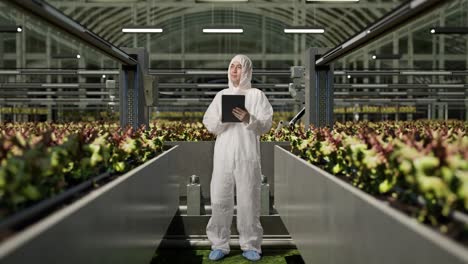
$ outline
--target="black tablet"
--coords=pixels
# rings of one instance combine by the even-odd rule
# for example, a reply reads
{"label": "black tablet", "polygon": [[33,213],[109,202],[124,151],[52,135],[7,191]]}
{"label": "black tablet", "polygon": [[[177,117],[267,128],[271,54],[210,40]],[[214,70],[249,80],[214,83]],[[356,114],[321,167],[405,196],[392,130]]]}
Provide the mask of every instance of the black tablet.
{"label": "black tablet", "polygon": [[238,107],[245,110],[245,96],[243,95],[222,95],[222,116],[221,120],[223,123],[230,122],[241,122],[239,119],[234,116],[232,112],[234,108]]}

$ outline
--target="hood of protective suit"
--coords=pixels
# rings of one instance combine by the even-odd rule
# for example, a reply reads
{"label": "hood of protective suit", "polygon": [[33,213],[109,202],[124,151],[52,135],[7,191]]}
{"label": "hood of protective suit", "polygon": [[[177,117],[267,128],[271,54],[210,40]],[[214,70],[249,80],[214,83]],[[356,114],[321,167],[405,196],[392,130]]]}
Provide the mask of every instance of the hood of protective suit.
{"label": "hood of protective suit", "polygon": [[[251,87],[252,73],[252,63],[250,59],[247,56],[239,54],[239,55],[234,56],[231,61],[228,68],[228,72],[229,88],[232,89],[236,88],[245,89],[250,89]],[[235,87],[231,79],[230,72],[231,65],[235,62],[238,62],[242,66],[241,77],[238,87]]]}

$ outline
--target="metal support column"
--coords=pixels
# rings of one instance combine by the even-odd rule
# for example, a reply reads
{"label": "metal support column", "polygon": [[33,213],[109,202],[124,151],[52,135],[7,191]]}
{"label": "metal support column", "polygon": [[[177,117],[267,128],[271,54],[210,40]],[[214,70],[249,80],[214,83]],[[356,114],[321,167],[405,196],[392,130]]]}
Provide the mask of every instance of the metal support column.
{"label": "metal support column", "polygon": [[[83,87],[79,87],[77,90],[79,93],[80,102],[78,107],[78,111],[81,113],[85,113],[86,112],[87,104],[86,102],[87,92]],[[78,68],[82,69],[86,68],[85,60],[82,56],[78,61]],[[83,75],[78,75],[78,83],[86,83],[88,78]],[[83,49],[81,45],[77,50],[78,54],[82,54],[80,55],[83,56]]]}
{"label": "metal support column", "polygon": [[[4,68],[4,59],[5,55],[4,48],[4,40],[0,41],[0,68]],[[0,102],[0,123],[2,123],[4,119],[3,116],[3,109],[5,109],[4,104],[3,106]],[[4,78],[7,79],[7,78],[8,77]]]}
{"label": "metal support column", "polygon": [[[55,116],[53,117],[53,121],[56,122],[64,122],[64,108],[63,104],[56,104]],[[57,78],[57,83],[63,83],[63,75],[58,75]],[[62,44],[57,44],[57,51],[59,55],[62,51]],[[63,64],[62,60],[58,60],[58,68],[62,69],[63,68]],[[62,94],[63,90],[60,86],[57,90],[58,94]],[[59,101],[61,99],[63,99],[63,95],[57,95],[56,99],[59,99],[55,101]]]}
{"label": "metal support column", "polygon": [[[399,37],[397,33],[393,31],[392,36],[392,42],[393,54],[401,54],[400,52],[399,41]],[[399,113],[398,108],[399,110],[399,104],[395,105],[396,108],[394,120],[397,121],[399,120]],[[392,63],[393,68],[400,68],[400,60],[393,60]],[[394,75],[392,78],[392,83],[394,84],[398,84],[399,82],[399,77],[398,75]],[[397,89],[392,89],[393,92],[397,92],[399,91],[398,87]]]}
{"label": "metal support column", "polygon": [[435,119],[440,120],[447,120],[448,118],[448,104],[446,103],[435,103],[434,106],[434,111],[436,115],[435,114]]}
{"label": "metal support column", "polygon": [[465,101],[465,121],[468,122],[468,102]]}
{"label": "metal support column", "polygon": [[[52,47],[51,28],[49,27],[47,28],[46,37],[46,64],[48,69],[52,69],[52,63],[51,59],[52,55]],[[47,114],[46,121],[48,122],[52,122],[53,120],[53,114],[52,105],[48,103],[47,108]],[[48,73],[46,77],[46,82],[48,83],[52,83],[52,76]],[[47,94],[47,99],[49,100],[53,97],[49,94],[52,90],[49,88],[47,88],[48,96]]]}
{"label": "metal support column", "polygon": [[[468,92],[465,88],[465,97],[464,95],[465,101],[465,121],[468,122],[468,102],[467,100],[468,96]],[[466,69],[468,69],[468,52],[465,52],[465,57]],[[468,38],[466,38],[466,51],[468,51]],[[465,9],[463,10],[468,10],[468,2],[465,2]],[[468,83],[468,75],[466,75],[464,81],[466,83]],[[466,12],[465,22],[466,21],[468,21],[468,12]]]}
{"label": "metal support column", "polygon": [[[363,48],[364,53],[363,58],[363,68],[365,69],[369,69],[369,49],[367,46]],[[361,111],[362,113],[362,120],[369,120],[369,118],[368,114]],[[365,76],[367,77],[363,78],[363,83],[365,84],[369,84],[369,76]],[[366,88],[363,91],[368,94],[369,90],[370,89]]]}
{"label": "metal support column", "polygon": [[194,175],[193,175],[189,178],[189,182],[187,185],[187,215],[201,215],[201,207],[202,203],[201,196],[201,186],[200,181],[198,176]]}
{"label": "metal support column", "polygon": [[120,123],[121,127],[130,126],[136,129],[143,125],[148,129],[149,123],[149,109],[146,105],[145,101],[144,86],[144,76],[148,74],[148,60],[149,56],[145,48],[120,48],[125,52],[130,55],[130,57],[138,61],[137,65],[122,65],[121,67],[119,91],[120,89]]}
{"label": "metal support column", "polygon": [[269,215],[270,205],[270,186],[268,182],[268,180],[266,176],[262,175],[261,178],[262,176],[261,182],[262,180],[261,187],[261,215]]}
{"label": "metal support column", "polygon": [[[408,66],[410,69],[414,69],[414,51],[413,32],[411,31],[409,31],[408,36]],[[409,84],[413,84],[414,82],[414,75],[413,77],[412,75],[407,77],[408,83]],[[407,116],[407,120],[411,121],[412,119],[413,121],[413,115],[412,113],[408,113]],[[411,94],[413,93],[413,89],[408,89],[408,93]],[[409,95],[408,98],[413,98],[413,95]]]}
{"label": "metal support column", "polygon": [[333,65],[329,64],[320,66],[315,65],[316,60],[321,56],[317,48],[310,48],[306,51],[305,62],[306,71],[305,76],[305,102],[306,106],[305,121],[305,127],[312,125],[316,127],[333,126]]}
{"label": "metal support column", "polygon": [[[26,43],[27,31],[26,31],[21,34],[16,34],[16,68],[20,69],[21,68],[26,68]],[[20,104],[13,106],[13,122],[23,122],[22,116],[19,112],[15,112],[15,110],[21,109],[25,107],[24,105]],[[27,78],[23,75],[16,75],[16,82],[20,82],[25,83]],[[18,14],[19,21],[21,25],[25,25],[25,16],[24,14],[20,14],[19,16]]]}

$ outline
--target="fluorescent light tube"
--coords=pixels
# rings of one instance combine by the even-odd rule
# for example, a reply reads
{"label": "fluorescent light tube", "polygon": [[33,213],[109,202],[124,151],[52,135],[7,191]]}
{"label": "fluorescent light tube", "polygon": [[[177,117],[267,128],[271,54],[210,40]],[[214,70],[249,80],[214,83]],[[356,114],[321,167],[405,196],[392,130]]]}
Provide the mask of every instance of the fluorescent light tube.
{"label": "fluorescent light tube", "polygon": [[387,88],[388,86],[388,84],[352,84],[351,87],[356,88]]}
{"label": "fluorescent light tube", "polygon": [[452,73],[448,71],[403,71],[399,73],[403,75],[451,75]]}
{"label": "fluorescent light tube", "polygon": [[379,95],[407,95],[407,92],[379,92]]}
{"label": "fluorescent light tube", "polygon": [[186,70],[185,73],[187,74],[191,74],[198,75],[196,74],[204,75],[202,74],[217,75],[222,75],[227,74],[227,71],[223,71],[209,70]]}
{"label": "fluorescent light tube", "polygon": [[313,3],[328,2],[356,2],[356,3],[360,1],[358,0],[308,0],[305,2],[309,3]]}
{"label": "fluorescent light tube", "polygon": [[325,32],[325,30],[324,29],[314,28],[285,28],[284,31],[284,33],[298,33],[321,34]]}
{"label": "fluorescent light tube", "polygon": [[85,2],[96,3],[113,3],[111,4],[116,3],[127,3],[132,2],[132,3],[140,1],[141,0],[88,0]]}
{"label": "fluorescent light tube", "polygon": [[194,2],[199,3],[223,3],[240,2],[248,2],[248,0],[197,0]]}
{"label": "fluorescent light tube", "polygon": [[51,83],[49,84],[41,84],[41,87],[48,88],[56,88],[54,87],[63,88],[78,88],[79,86],[79,84],[75,83]]}
{"label": "fluorescent light tube", "polygon": [[55,92],[48,92],[44,91],[41,91],[37,92],[27,92],[28,95],[54,95],[57,93]]}
{"label": "fluorescent light tube", "polygon": [[431,88],[464,88],[464,84],[428,84],[428,87]]}
{"label": "fluorescent light tube", "polygon": [[20,71],[18,70],[0,70],[0,74],[6,74],[4,75],[9,74],[20,74]]}
{"label": "fluorescent light tube", "polygon": [[163,31],[163,29],[161,28],[146,28],[142,27],[136,28],[136,27],[134,28],[122,28],[122,32],[125,33],[162,33]]}
{"label": "fluorescent light tube", "polygon": [[415,98],[416,102],[432,102],[437,100],[433,98]]}
{"label": "fluorescent light tube", "polygon": [[87,95],[106,95],[109,93],[107,92],[86,92]]}
{"label": "fluorescent light tube", "polygon": [[224,84],[220,83],[218,84],[197,84],[197,87],[200,88],[222,88],[228,86],[228,84],[226,83]]}
{"label": "fluorescent light tube", "polygon": [[203,33],[243,33],[243,29],[239,28],[204,28],[203,31]]}
{"label": "fluorescent light tube", "polygon": [[84,75],[104,75],[102,74],[111,75],[118,75],[120,72],[117,70],[83,70],[79,70],[78,69],[77,74]]}

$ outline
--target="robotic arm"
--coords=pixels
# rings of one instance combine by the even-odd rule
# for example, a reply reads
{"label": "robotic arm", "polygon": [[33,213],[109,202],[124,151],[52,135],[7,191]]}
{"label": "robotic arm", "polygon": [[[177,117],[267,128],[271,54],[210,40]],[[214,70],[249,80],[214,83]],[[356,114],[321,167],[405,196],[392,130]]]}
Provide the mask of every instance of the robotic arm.
{"label": "robotic arm", "polygon": [[293,127],[298,120],[300,120],[305,113],[306,109],[304,106],[290,121],[288,125],[291,127]]}
{"label": "robotic arm", "polygon": [[[289,91],[291,95],[296,101],[298,105],[303,106],[305,103],[305,92],[303,83],[304,81],[305,72],[305,68],[301,66],[293,66],[290,68],[292,81],[294,82],[289,84]],[[293,127],[298,120],[300,120],[305,113],[306,109],[304,106],[294,117],[290,120],[288,126]]]}

